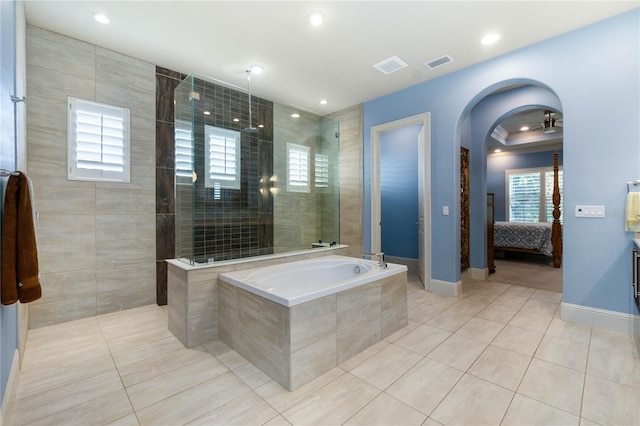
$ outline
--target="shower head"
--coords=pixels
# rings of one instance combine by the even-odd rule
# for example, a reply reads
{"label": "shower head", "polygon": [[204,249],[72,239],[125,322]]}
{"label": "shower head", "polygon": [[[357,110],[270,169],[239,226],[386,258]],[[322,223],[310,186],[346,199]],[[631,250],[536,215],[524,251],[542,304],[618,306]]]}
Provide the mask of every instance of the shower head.
{"label": "shower head", "polygon": [[247,127],[242,129],[242,132],[252,134],[258,133],[258,128],[256,127]]}

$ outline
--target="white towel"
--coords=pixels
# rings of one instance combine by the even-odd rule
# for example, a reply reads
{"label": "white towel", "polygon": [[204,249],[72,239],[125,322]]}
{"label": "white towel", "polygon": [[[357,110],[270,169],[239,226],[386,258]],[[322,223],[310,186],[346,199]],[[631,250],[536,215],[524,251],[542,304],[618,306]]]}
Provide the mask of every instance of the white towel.
{"label": "white towel", "polygon": [[627,196],[626,212],[625,219],[625,231],[634,232],[640,232],[640,192],[629,192]]}

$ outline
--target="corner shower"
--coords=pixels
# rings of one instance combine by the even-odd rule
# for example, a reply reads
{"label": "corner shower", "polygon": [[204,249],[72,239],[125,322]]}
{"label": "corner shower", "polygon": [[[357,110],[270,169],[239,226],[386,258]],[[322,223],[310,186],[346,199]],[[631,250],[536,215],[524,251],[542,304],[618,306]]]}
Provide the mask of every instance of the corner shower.
{"label": "corner shower", "polygon": [[302,250],[339,242],[339,125],[337,120],[259,98],[251,94],[251,71],[247,70],[247,90],[197,74],[190,74],[175,90],[175,165],[176,258],[192,265]]}

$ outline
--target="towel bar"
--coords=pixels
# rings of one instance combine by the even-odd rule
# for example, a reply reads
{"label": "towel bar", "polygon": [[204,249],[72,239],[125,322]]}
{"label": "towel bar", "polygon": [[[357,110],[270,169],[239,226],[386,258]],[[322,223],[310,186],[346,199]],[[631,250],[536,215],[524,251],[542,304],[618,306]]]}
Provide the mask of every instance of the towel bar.
{"label": "towel bar", "polygon": [[0,176],[4,177],[9,176],[19,176],[21,172],[17,171],[13,171],[13,172],[6,169],[0,169]]}

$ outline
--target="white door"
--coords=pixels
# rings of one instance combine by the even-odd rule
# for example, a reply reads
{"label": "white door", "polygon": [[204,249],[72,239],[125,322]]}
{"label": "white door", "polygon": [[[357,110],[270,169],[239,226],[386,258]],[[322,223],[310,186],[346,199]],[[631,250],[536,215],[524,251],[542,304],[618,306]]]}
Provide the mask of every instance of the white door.
{"label": "white door", "polygon": [[[425,238],[425,186],[424,182],[425,168],[422,164],[418,169],[418,220],[417,224],[418,228],[418,252],[419,256],[418,272],[419,278],[426,290],[428,283],[426,275],[425,259],[428,254],[427,242]],[[418,159],[425,159],[425,152],[424,129],[418,134]]]}

